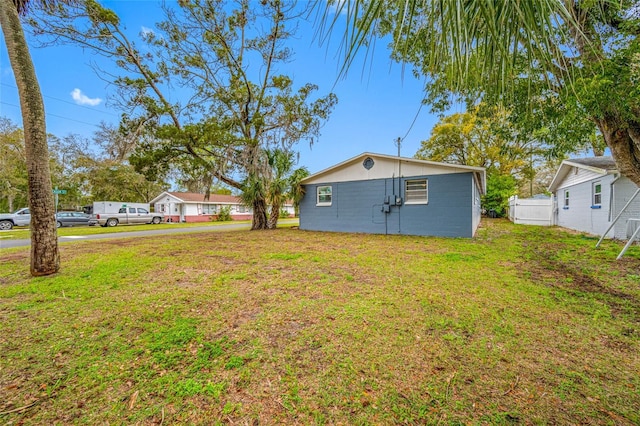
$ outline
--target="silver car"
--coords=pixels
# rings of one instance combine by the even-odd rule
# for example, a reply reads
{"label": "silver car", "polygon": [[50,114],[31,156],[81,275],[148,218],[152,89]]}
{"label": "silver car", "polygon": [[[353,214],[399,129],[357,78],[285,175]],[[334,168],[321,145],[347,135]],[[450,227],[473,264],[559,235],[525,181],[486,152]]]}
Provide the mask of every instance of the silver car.
{"label": "silver car", "polygon": [[86,214],[81,212],[72,212],[65,211],[56,213],[56,227],[79,226],[84,226],[93,225],[96,223],[91,220],[91,215]]}

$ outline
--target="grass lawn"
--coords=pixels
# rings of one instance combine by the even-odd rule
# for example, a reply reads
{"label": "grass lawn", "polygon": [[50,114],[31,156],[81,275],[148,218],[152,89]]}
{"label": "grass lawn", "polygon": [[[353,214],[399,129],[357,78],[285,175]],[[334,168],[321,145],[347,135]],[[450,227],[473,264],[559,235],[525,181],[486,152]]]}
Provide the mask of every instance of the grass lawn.
{"label": "grass lawn", "polygon": [[475,240],[308,232],[295,229],[210,233],[61,244],[63,271],[54,277],[32,278],[28,276],[29,248],[0,250],[0,424],[559,424],[640,425],[640,247],[633,247],[621,261],[614,261],[623,244],[610,241],[595,249],[597,239],[556,229],[517,226],[501,220],[484,221]]}

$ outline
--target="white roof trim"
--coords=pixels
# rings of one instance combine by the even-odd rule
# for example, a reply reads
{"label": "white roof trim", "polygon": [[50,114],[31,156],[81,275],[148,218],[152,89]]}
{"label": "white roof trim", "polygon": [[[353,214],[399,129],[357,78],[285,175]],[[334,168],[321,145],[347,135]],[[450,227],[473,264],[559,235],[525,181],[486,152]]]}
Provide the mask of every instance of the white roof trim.
{"label": "white roof trim", "polygon": [[335,165],[315,173],[303,179],[301,182],[303,184],[307,181],[318,177],[345,166],[367,156],[372,157],[376,157],[395,161],[400,160],[404,162],[435,166],[440,167],[446,167],[454,169],[468,170],[469,171],[485,173],[485,168],[472,166],[461,165],[423,160],[413,158],[393,156],[391,155],[371,153],[369,152],[365,152],[361,154],[346,160]]}
{"label": "white roof trim", "polygon": [[598,174],[603,175],[612,174],[616,174],[619,172],[616,170],[608,170],[597,167],[585,165],[568,160],[564,160],[561,164],[552,181],[548,188],[551,193],[558,189],[560,184],[571,170],[572,167],[583,169]]}
{"label": "white roof trim", "polygon": [[[168,191],[165,191],[153,199],[148,203],[154,204],[160,201],[165,197],[170,197],[180,203],[186,204],[221,205],[229,205],[233,206],[238,205],[243,205],[241,201],[237,202],[218,201],[202,200],[195,201],[189,200],[184,200]],[[293,204],[285,204],[282,206],[291,205]]]}
{"label": "white roof trim", "polygon": [[570,160],[566,160],[562,162],[573,167],[577,167],[594,172],[594,173],[603,174],[607,174],[608,171],[606,169],[598,168],[600,167],[590,166],[574,162]]}
{"label": "white roof trim", "polygon": [[159,201],[164,197],[168,196],[180,200],[178,201],[183,201],[171,194],[167,191],[163,191],[161,194],[154,198],[148,203],[153,204],[154,204],[158,201]]}

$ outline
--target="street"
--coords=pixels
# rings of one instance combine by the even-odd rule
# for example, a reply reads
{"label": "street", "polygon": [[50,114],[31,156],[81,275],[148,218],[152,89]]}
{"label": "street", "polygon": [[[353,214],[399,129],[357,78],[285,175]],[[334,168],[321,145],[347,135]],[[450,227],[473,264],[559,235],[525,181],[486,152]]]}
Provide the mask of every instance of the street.
{"label": "street", "polygon": [[[122,232],[116,233],[75,236],[63,236],[58,239],[59,243],[64,243],[76,241],[96,240],[101,239],[119,238],[142,237],[158,235],[173,234],[195,233],[200,232],[217,232],[235,230],[249,230],[251,226],[249,223],[228,223],[228,224],[193,227],[188,228],[186,227],[172,228],[171,225],[164,225],[159,229],[144,231]],[[0,240],[0,248],[11,248],[29,246],[31,243],[30,239],[15,239],[13,240]],[[292,224],[297,223],[297,219],[283,219],[278,222],[281,224]]]}

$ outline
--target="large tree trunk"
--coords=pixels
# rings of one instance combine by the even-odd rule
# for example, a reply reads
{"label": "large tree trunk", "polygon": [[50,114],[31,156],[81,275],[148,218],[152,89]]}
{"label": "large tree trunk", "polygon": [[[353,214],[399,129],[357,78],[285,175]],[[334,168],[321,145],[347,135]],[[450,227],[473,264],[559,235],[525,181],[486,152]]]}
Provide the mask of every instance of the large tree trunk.
{"label": "large tree trunk", "polygon": [[625,123],[625,127],[620,125],[620,120],[612,118],[607,118],[595,121],[611,151],[614,160],[620,173],[628,178],[640,187],[640,123]]}
{"label": "large tree trunk", "polygon": [[267,212],[267,208],[266,201],[262,198],[253,201],[252,205],[253,211],[253,217],[251,230],[261,230],[268,229]]}
{"label": "large tree trunk", "polygon": [[55,217],[55,209],[50,175],[48,146],[47,145],[44,106],[37,78],[17,10],[12,0],[0,0],[0,22],[20,98],[25,140],[25,150],[28,178],[28,198],[31,215],[31,275],[38,276],[53,274],[59,270],[60,264]]}

